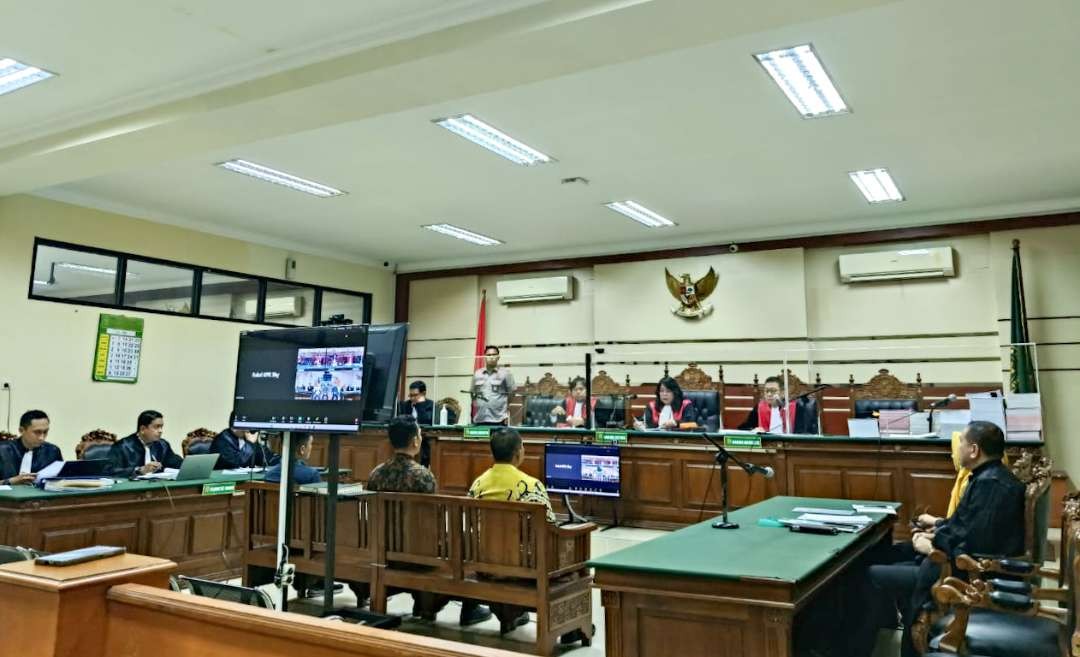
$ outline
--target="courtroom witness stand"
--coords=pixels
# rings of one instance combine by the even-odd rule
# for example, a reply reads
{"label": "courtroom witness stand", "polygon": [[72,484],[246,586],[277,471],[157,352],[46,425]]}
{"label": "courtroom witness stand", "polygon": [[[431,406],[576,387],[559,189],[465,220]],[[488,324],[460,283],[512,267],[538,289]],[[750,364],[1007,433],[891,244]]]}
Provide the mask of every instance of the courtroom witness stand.
{"label": "courtroom witness stand", "polygon": [[162,438],[164,423],[162,413],[152,410],[145,410],[137,417],[137,431],[115,443],[109,451],[110,469],[113,476],[134,478],[139,476],[153,473],[165,468],[179,469],[184,459],[174,453],[168,442]]}
{"label": "courtroom witness stand", "polygon": [[793,399],[788,402],[787,408],[783,409],[783,397],[781,393],[783,382],[779,376],[770,376],[764,381],[762,399],[750,411],[745,421],[737,427],[741,430],[750,430],[758,432],[800,434],[817,434],[819,430],[815,403],[811,398],[806,400],[800,399]]}
{"label": "courtroom witness stand", "polygon": [[[942,550],[952,563],[961,554],[978,555],[1015,556],[1024,552],[1024,524],[1025,487],[1003,463],[1005,438],[1001,428],[989,422],[975,421],[968,424],[960,438],[958,454],[959,465],[972,473],[954,514],[947,519],[934,519],[933,528],[916,530],[911,541],[873,550],[863,559],[863,566],[853,574],[863,585],[857,588],[861,601],[850,606],[858,611],[859,619],[849,619],[859,630],[853,634],[849,653],[856,657],[869,656],[872,652],[882,611],[899,611],[904,628],[900,651],[903,657],[916,657],[918,653],[912,640],[912,626],[921,611],[932,606],[931,588],[940,576],[941,566],[927,558],[933,550]],[[953,568],[954,575],[962,577],[963,572]],[[932,519],[920,516],[919,523]]]}
{"label": "courtroom witness stand", "polygon": [[[413,415],[399,415],[391,420],[387,428],[389,440],[394,451],[388,460],[374,468],[368,477],[367,488],[374,491],[426,494],[434,494],[437,489],[437,481],[433,473],[415,461],[421,450],[421,431]],[[414,602],[413,615],[432,621],[449,599],[424,592],[413,592]],[[492,611],[473,600],[463,599],[459,622],[461,626],[475,625],[492,618]]]}
{"label": "courtroom witness stand", "polygon": [[484,350],[485,367],[474,372],[472,388],[473,405],[475,410],[472,423],[478,425],[507,425],[509,421],[509,398],[513,393],[515,386],[513,376],[507,368],[499,367],[500,351],[498,347],[489,344]]}
{"label": "courtroom witness stand", "polygon": [[[544,505],[546,520],[555,525],[556,520],[546,488],[540,481],[519,469],[525,458],[524,445],[519,433],[511,428],[499,428],[492,431],[490,446],[494,464],[473,482],[468,492],[469,497],[486,500],[540,503]],[[529,618],[527,609],[515,605],[501,603],[490,605],[500,620],[500,633],[505,634],[527,623]],[[560,637],[560,643],[567,645],[586,638],[580,630],[575,630]]]}
{"label": "courtroom witness stand", "polygon": [[576,377],[571,382],[571,394],[563,402],[552,409],[551,415],[556,417],[558,425],[564,425],[574,428],[588,427],[591,415],[595,409],[596,402],[595,398],[588,405],[586,401],[587,389],[586,380],[582,377]]}
{"label": "courtroom witness stand", "polygon": [[63,460],[60,448],[47,442],[50,426],[50,421],[46,413],[40,410],[29,410],[22,415],[19,422],[19,435],[16,439],[0,442],[0,485],[32,485],[38,472],[54,462]]}
{"label": "courtroom witness stand", "polygon": [[214,437],[207,453],[217,453],[219,457],[215,464],[214,469],[221,470],[251,467],[267,467],[277,464],[280,460],[279,456],[269,451],[264,445],[259,442],[259,433],[255,431],[249,431],[233,428],[226,428]]}
{"label": "courtroom witness stand", "polygon": [[643,424],[645,429],[657,429],[671,431],[679,430],[681,425],[686,425],[690,428],[696,428],[698,424],[698,413],[691,400],[685,398],[682,390],[677,381],[673,378],[665,376],[656,384],[655,399],[647,404],[642,419],[636,424]]}

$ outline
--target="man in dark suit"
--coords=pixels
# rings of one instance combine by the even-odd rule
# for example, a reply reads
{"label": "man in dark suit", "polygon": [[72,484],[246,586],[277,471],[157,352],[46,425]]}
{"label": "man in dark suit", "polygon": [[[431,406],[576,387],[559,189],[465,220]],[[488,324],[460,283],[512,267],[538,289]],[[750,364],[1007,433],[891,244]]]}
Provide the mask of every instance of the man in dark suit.
{"label": "man in dark suit", "polygon": [[136,432],[115,443],[110,450],[109,457],[111,474],[118,477],[135,477],[156,472],[164,468],[172,468],[177,469],[181,466],[183,459],[174,453],[169,443],[162,438],[164,424],[162,413],[152,410],[141,412],[138,418]]}
{"label": "man in dark suit", "polygon": [[19,426],[19,436],[12,440],[0,442],[0,485],[32,485],[38,472],[54,462],[63,460],[60,449],[47,441],[50,425],[47,414],[39,410],[29,410],[21,416]]}
{"label": "man in dark suit", "polygon": [[813,397],[791,399],[785,410],[783,402],[783,380],[778,376],[770,376],[764,382],[762,399],[750,411],[746,419],[737,429],[744,430],[753,430],[771,433],[806,434],[817,434],[819,430],[818,425],[817,404]]}
{"label": "man in dark suit", "polygon": [[[411,383],[408,390],[408,399],[399,403],[398,408],[398,415],[411,415],[419,426],[430,426],[440,421],[434,402],[426,398],[426,384],[422,381],[418,380]],[[431,446],[429,437],[423,437],[419,459],[420,464],[426,467],[430,466],[431,458]],[[452,409],[447,408],[447,418],[446,423],[451,425],[456,423],[457,418]]]}
{"label": "man in dark suit", "polygon": [[272,452],[264,445],[259,442],[258,432],[227,428],[215,436],[209,448],[209,453],[219,454],[219,458],[215,465],[215,469],[221,470],[248,467],[266,467],[274,465],[280,461],[280,457]]}

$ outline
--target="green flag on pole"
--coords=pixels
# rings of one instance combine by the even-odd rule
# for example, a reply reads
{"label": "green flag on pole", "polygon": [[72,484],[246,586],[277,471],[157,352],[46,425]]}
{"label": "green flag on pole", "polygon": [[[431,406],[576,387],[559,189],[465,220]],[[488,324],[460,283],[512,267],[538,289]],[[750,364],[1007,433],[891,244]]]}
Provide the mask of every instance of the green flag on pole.
{"label": "green flag on pole", "polygon": [[1010,342],[1014,345],[1011,349],[1010,360],[1010,391],[1017,393],[1032,393],[1037,391],[1033,359],[1032,348],[1026,344],[1030,342],[1028,328],[1021,262],[1019,250],[1019,240],[1013,240],[1012,247],[1013,252],[1011,288],[1011,323]]}

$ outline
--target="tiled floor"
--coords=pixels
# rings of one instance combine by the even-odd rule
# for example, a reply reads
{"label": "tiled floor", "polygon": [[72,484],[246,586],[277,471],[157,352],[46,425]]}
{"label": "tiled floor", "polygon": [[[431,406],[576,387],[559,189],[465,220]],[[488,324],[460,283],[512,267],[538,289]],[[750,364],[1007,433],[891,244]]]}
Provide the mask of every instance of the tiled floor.
{"label": "tiled floor", "polygon": [[[466,628],[458,626],[459,604],[455,602],[448,605],[438,616],[434,623],[410,619],[412,600],[407,594],[391,597],[388,607],[390,613],[403,616],[401,631],[530,654],[535,635],[535,620],[500,638],[498,621],[494,619]],[[615,528],[610,530],[595,532],[592,537],[592,554],[597,557],[665,534],[661,531],[625,528]],[[604,627],[604,611],[600,601],[600,591],[593,590],[593,610],[596,632],[592,646],[584,648],[578,644],[560,648],[557,654],[569,657],[601,657],[605,656]],[[882,632],[873,657],[895,657],[899,655],[899,634]],[[298,600],[290,602],[290,611],[316,614],[321,611],[321,598],[317,600]],[[356,603],[350,591],[346,589],[334,598],[337,605],[350,605]]]}

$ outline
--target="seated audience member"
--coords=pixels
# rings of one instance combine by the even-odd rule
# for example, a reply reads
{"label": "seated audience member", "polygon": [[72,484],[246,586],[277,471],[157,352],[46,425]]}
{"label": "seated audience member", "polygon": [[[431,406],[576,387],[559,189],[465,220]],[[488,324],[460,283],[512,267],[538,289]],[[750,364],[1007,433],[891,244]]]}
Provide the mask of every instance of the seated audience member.
{"label": "seated audience member", "polygon": [[[368,476],[367,489],[375,491],[434,494],[437,488],[437,482],[433,473],[415,460],[421,449],[421,431],[413,415],[403,414],[392,419],[388,426],[388,436],[394,451],[390,459],[377,466]],[[445,598],[424,593],[414,593],[414,616],[424,616],[429,620],[434,620],[434,616],[446,602]],[[464,599],[458,623],[463,626],[475,625],[492,617],[491,611],[475,601]]]}
{"label": "seated audience member", "polygon": [[[974,421],[967,426],[960,438],[957,457],[960,466],[972,472],[966,488],[952,516],[944,519],[920,516],[917,523],[930,526],[915,531],[910,542],[898,543],[869,555],[868,585],[863,587],[861,604],[862,628],[854,634],[856,643],[850,652],[857,657],[872,654],[879,618],[898,608],[904,627],[901,649],[904,657],[917,655],[911,636],[912,624],[922,610],[932,604],[931,588],[940,575],[940,567],[926,558],[935,548],[944,551],[952,561],[960,554],[1014,556],[1024,551],[1024,521],[1025,487],[1003,463],[1005,440],[1000,428],[990,422]],[[962,571],[953,570],[954,574],[962,577]]]}
{"label": "seated audience member", "polygon": [[814,401],[790,400],[786,409],[782,409],[783,403],[783,380],[778,376],[771,376],[764,381],[763,395],[756,407],[752,408],[746,419],[738,428],[742,430],[750,430],[773,433],[818,434],[818,420]]}
{"label": "seated audience member", "polygon": [[133,477],[153,473],[165,468],[179,468],[184,460],[174,453],[167,441],[162,438],[164,424],[162,414],[153,410],[147,410],[138,415],[136,432],[116,442],[109,451],[110,469],[114,476],[123,477]]}
{"label": "seated audience member", "polygon": [[[492,432],[490,443],[494,464],[473,482],[468,492],[469,497],[489,500],[543,503],[546,508],[546,520],[555,524],[556,518],[551,507],[549,496],[543,484],[518,468],[524,459],[524,446],[520,436],[516,430],[509,428],[499,428]],[[500,620],[500,632],[505,634],[528,622],[528,609],[514,605],[501,603],[492,606]],[[561,637],[561,642],[566,644],[582,639],[581,633],[576,630]]]}
{"label": "seated audience member", "polygon": [[19,424],[19,435],[14,439],[0,442],[0,485],[32,485],[38,472],[54,462],[63,460],[60,449],[47,441],[50,428],[50,420],[45,412],[38,410],[29,410],[21,416]]}
{"label": "seated audience member", "polygon": [[681,424],[697,424],[698,414],[691,400],[685,399],[681,388],[675,379],[664,376],[656,386],[655,400],[648,403],[643,416],[644,425],[646,429],[678,430]]}
{"label": "seated audience member", "polygon": [[559,418],[558,423],[576,428],[589,426],[589,420],[592,413],[595,409],[596,402],[595,398],[590,405],[586,403],[587,386],[586,381],[583,377],[577,377],[571,381],[571,394],[559,405],[552,409],[551,414]]}
{"label": "seated audience member", "polygon": [[522,439],[516,430],[509,428],[499,428],[492,431],[490,443],[494,464],[473,482],[468,492],[469,498],[525,502],[538,502],[545,505],[547,520],[552,523],[556,521],[546,489],[540,481],[522,471],[517,467],[523,462],[525,454]]}
{"label": "seated audience member", "polygon": [[[317,468],[307,465],[306,461],[310,456],[312,450],[313,438],[311,434],[294,434],[291,447],[293,456],[290,464],[293,474],[294,483],[298,485],[317,483],[322,480],[320,472]],[[266,470],[264,479],[268,482],[277,483],[281,481],[283,468],[280,459]]]}
{"label": "seated audience member", "polygon": [[391,420],[388,426],[388,436],[394,451],[390,458],[373,469],[368,478],[367,489],[374,491],[382,491],[432,494],[436,492],[437,482],[433,473],[427,468],[419,464],[415,459],[420,452],[421,438],[420,428],[415,418],[410,415],[399,415]]}
{"label": "seated audience member", "polygon": [[257,431],[247,431],[239,429],[226,428],[215,436],[209,448],[209,453],[217,453],[220,457],[215,464],[215,469],[231,469],[247,467],[266,467],[280,462],[280,457],[269,450],[258,441],[259,435]]}

